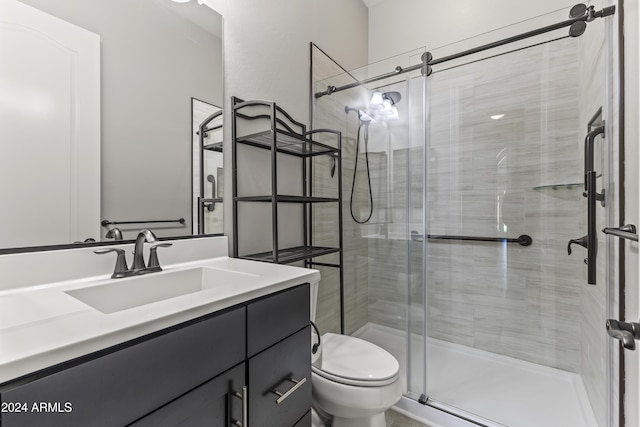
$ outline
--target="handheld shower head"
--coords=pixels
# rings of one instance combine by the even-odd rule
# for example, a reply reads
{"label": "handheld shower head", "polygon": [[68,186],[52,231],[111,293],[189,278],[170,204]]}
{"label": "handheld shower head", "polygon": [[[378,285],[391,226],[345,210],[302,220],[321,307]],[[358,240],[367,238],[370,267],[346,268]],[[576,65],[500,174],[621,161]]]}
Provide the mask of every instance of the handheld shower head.
{"label": "handheld shower head", "polygon": [[360,121],[360,124],[367,124],[367,126],[370,122],[374,121],[372,117],[361,109],[354,108],[347,106],[345,106],[345,113],[348,114],[353,111],[357,113]]}
{"label": "handheld shower head", "polygon": [[344,110],[346,115],[353,111],[358,113],[359,115],[360,111],[361,110],[354,108],[352,108],[348,106],[345,106]]}
{"label": "handheld shower head", "polygon": [[[347,114],[352,111],[357,112],[359,121],[356,138],[355,155],[352,186],[351,190],[350,207],[350,212],[354,221],[359,224],[365,224],[371,219],[373,212],[373,201],[371,179],[369,165],[368,150],[369,128],[370,123],[374,121],[373,117],[365,111],[347,106],[345,106],[345,113]],[[362,128],[364,128],[363,136],[364,142],[364,151],[369,192],[370,209],[366,219],[361,219],[357,218],[354,209],[354,199],[355,185],[358,167],[358,160],[360,149],[360,137]]]}

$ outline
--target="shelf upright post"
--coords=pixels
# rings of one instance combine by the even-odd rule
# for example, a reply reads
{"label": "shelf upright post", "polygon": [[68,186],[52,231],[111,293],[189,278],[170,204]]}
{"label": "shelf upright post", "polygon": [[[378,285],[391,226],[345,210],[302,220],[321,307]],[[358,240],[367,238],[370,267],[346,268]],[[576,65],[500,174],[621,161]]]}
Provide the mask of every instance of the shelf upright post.
{"label": "shelf upright post", "polygon": [[275,102],[270,103],[271,117],[272,143],[271,150],[271,166],[272,208],[272,231],[273,253],[273,262],[277,264],[279,262],[278,223],[278,205],[277,196],[278,192],[277,187],[277,116],[276,118],[277,110]]}
{"label": "shelf upright post", "polygon": [[[303,197],[309,196],[311,198],[313,194],[312,184],[313,180],[311,175],[313,170],[313,144],[308,143],[309,151],[310,152],[306,153],[307,144],[306,140],[307,136],[306,126],[303,125],[302,129],[302,133],[305,137],[303,154],[308,154],[308,156],[303,155],[302,160],[303,193]],[[313,220],[313,207],[311,204],[303,203],[303,245],[306,247],[312,247],[313,245],[312,234]],[[305,268],[310,266],[311,258],[305,260]]]}
{"label": "shelf upright post", "polygon": [[232,162],[232,183],[233,221],[232,228],[233,226],[233,256],[237,258],[239,256],[238,245],[239,240],[238,235],[238,200],[237,202],[238,193],[237,152],[237,128],[236,124],[237,120],[236,113],[236,105],[239,101],[237,97],[232,96],[231,104],[232,108],[231,133],[232,135],[232,148],[231,152]]}
{"label": "shelf upright post", "polygon": [[343,232],[343,221],[342,184],[342,139],[341,132],[337,132],[337,145],[338,149],[337,158],[338,182],[338,215],[339,231],[338,229],[339,237],[339,250],[338,254],[339,258],[339,277],[340,299],[340,323],[341,333],[345,334],[345,327],[344,286],[344,272],[343,255],[344,251]]}

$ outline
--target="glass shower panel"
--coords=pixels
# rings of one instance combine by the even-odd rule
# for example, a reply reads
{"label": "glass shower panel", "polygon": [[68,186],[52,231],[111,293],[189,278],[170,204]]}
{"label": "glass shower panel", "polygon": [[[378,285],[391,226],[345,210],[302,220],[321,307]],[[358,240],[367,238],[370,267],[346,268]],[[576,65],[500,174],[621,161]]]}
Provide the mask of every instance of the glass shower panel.
{"label": "glass shower panel", "polygon": [[[607,243],[600,238],[597,285],[587,285],[586,249],[574,244],[568,254],[568,243],[587,234],[586,200],[584,196],[584,144],[588,123],[597,128],[610,113],[607,66],[608,62],[604,19],[590,23],[585,35],[578,39],[555,34],[478,57],[468,57],[453,64],[441,64],[428,79],[427,194],[427,231],[429,236],[426,248],[428,397],[432,404],[475,419],[511,426],[608,426],[608,344],[603,324],[608,310]],[[598,139],[599,189],[610,191],[607,144],[614,139]],[[598,232],[608,223],[609,209],[597,203]],[[452,45],[442,52],[432,51],[435,59],[458,49]],[[524,32],[520,24],[507,30],[513,35]],[[489,42],[501,38],[488,34]],[[602,118],[594,115],[601,108]]]}
{"label": "glass shower panel", "polygon": [[[425,360],[424,255],[422,239],[412,239],[412,231],[421,235],[424,231],[425,78],[418,71],[381,79],[314,99],[313,128],[338,128],[342,132],[344,267],[344,332],[371,341],[392,353],[399,361],[406,394],[417,400],[425,391]],[[389,72],[396,67],[405,67],[419,63],[424,50],[418,50],[384,61],[318,81],[314,86],[314,93],[323,92],[330,86],[338,87]],[[335,318],[322,314],[336,309],[336,304],[329,303],[337,287],[323,277],[319,290],[332,289],[318,305],[318,316],[327,318],[327,325],[319,325],[321,330],[336,329]],[[314,56],[314,68],[330,67],[330,59]],[[318,230],[325,226],[321,216],[315,215],[314,227]],[[383,100],[377,103],[374,93]],[[315,185],[323,187],[319,180]]]}

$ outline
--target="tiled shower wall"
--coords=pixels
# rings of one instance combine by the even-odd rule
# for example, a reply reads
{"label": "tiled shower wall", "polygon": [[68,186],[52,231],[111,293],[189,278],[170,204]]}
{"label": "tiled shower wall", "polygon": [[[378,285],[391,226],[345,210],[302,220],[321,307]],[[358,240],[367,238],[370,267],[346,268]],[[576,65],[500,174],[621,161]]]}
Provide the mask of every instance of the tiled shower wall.
{"label": "tiled shower wall", "polygon": [[[369,321],[401,331],[411,330],[415,334],[422,335],[424,330],[424,294],[423,265],[424,255],[421,235],[424,229],[424,154],[425,132],[424,119],[425,79],[421,76],[413,76],[408,79],[384,86],[386,91],[399,91],[403,97],[396,106],[399,111],[399,119],[385,121],[371,128],[373,148],[381,151],[376,153],[378,162],[372,162],[371,169],[373,187],[374,215],[369,226],[368,251],[371,261],[369,265]],[[419,235],[416,240],[411,240],[412,231]]]}
{"label": "tiled shower wall", "polygon": [[[357,88],[351,91],[338,92],[321,98],[316,103],[313,125],[315,129],[327,128],[342,132],[342,171],[343,179],[342,190],[343,204],[342,215],[344,219],[343,230],[344,291],[345,333],[350,334],[368,322],[368,256],[367,241],[363,238],[360,227],[350,220],[349,202],[354,164],[357,123],[356,113],[345,114],[345,105],[360,105],[358,98],[363,92]],[[319,287],[316,320],[321,332],[340,332],[340,303],[339,270],[331,267],[314,267],[320,270],[322,277]],[[353,82],[353,78],[346,74],[344,70],[319,49],[312,46],[312,82],[324,82],[315,85],[313,92],[324,90],[329,83],[337,86]],[[331,246],[338,245],[338,215],[336,207],[331,205],[317,204],[313,208],[314,244]],[[324,156],[314,160],[313,171],[313,181],[314,195],[319,196],[336,197],[337,175],[330,177],[331,159]],[[363,205],[369,201],[364,192],[357,192],[354,201],[355,210],[359,212],[367,208]],[[318,259],[320,261],[336,263],[338,259],[334,254]],[[358,187],[362,188],[363,182],[357,181]]]}
{"label": "tiled shower wall", "polygon": [[[571,40],[555,43],[437,73],[430,77],[428,100],[431,115],[427,159],[428,232],[432,234],[517,237],[521,234],[531,235],[534,243],[527,247],[509,244],[429,240],[427,246],[428,328],[429,336],[574,372],[580,369],[580,298],[584,254],[567,255],[567,241],[583,235],[581,187],[568,185],[582,182],[582,153],[579,114],[576,104],[579,89],[575,45]],[[370,243],[369,292],[369,321],[404,330],[414,307],[407,308],[407,292],[411,288],[415,309],[420,310],[420,273],[407,269],[419,265],[421,252],[418,243],[406,239],[411,227],[388,224],[398,232]],[[417,150],[395,149],[392,141],[394,186],[390,200],[398,200],[398,194],[406,193],[407,167],[423,156]],[[501,120],[489,119],[494,114],[506,114]],[[536,188],[556,184],[556,188]],[[390,132],[391,138],[403,136]]]}
{"label": "tiled shower wall", "polygon": [[[578,107],[577,55],[573,39],[555,42],[448,70],[433,76],[430,95],[431,115],[428,173],[429,230],[431,234],[514,237],[525,234],[532,237],[533,245],[468,242],[429,242],[428,259],[429,336],[578,373],[580,363],[580,292],[582,284],[583,254],[567,255],[567,242],[584,234],[580,219],[583,213],[581,187],[569,185],[582,182],[582,150]],[[496,121],[489,116],[505,114]]]}
{"label": "tiled shower wall", "polygon": [[[424,133],[424,80],[418,77],[414,83],[409,75],[399,78],[334,93],[316,100],[315,105],[314,127],[335,129],[342,132],[343,209],[345,333],[350,334],[371,322],[406,330],[409,324],[407,320],[407,301],[411,298],[422,302],[422,251],[409,251],[405,229],[410,228],[409,186],[414,180],[417,185],[419,204],[414,204],[418,223],[413,229],[423,229],[422,192],[423,157]],[[379,120],[369,125],[368,159],[373,201],[372,218],[365,224],[357,224],[351,214],[361,221],[368,217],[371,205],[365,155],[364,127],[360,128],[358,165],[353,192],[354,173],[359,122],[356,112],[345,113],[345,106],[366,109],[374,87],[382,91],[400,91],[403,98],[398,105],[402,117],[398,120]],[[336,271],[322,268],[323,277],[320,287],[317,315],[321,331],[339,331],[339,292]],[[314,92],[324,90],[327,85],[338,86],[351,83],[357,78],[346,72],[320,51],[316,51],[313,57]],[[332,244],[335,240],[337,225],[336,213],[328,206],[315,206],[314,230],[320,244]],[[330,196],[336,178],[328,179],[329,159],[319,159],[314,167],[314,194]],[[424,324],[424,310],[417,306],[416,327],[420,331]],[[404,55],[398,60],[412,64],[422,53],[418,51],[411,56]],[[411,181],[407,179],[407,163],[411,160],[416,175]],[[376,75],[380,73],[374,66],[355,72]],[[420,146],[418,155],[409,157],[415,152],[400,148],[412,145]],[[404,175],[392,176],[401,167],[395,167],[396,162],[403,165]],[[417,272],[412,272],[407,260],[411,257]],[[385,64],[374,64],[386,71]],[[404,237],[397,239],[399,230]],[[395,141],[403,141],[396,146]]]}

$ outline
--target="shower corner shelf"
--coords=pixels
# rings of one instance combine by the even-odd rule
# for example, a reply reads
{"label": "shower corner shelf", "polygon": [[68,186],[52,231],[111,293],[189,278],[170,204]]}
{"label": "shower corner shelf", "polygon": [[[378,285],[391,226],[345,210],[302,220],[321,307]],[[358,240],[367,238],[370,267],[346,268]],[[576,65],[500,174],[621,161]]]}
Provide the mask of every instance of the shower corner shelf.
{"label": "shower corner shelf", "polygon": [[[261,100],[246,101],[232,96],[233,198],[233,227],[234,257],[264,262],[284,264],[303,262],[305,267],[319,265],[339,268],[340,286],[343,280],[342,200],[341,195],[342,182],[341,163],[341,133],[330,129],[307,131],[305,125],[295,120],[274,102]],[[240,222],[238,212],[240,203],[271,203],[271,218],[267,219],[263,217],[258,219],[271,224],[272,250],[256,253],[244,253],[240,247],[239,236]],[[238,184],[242,177],[238,172],[238,145],[251,146],[263,150],[270,157],[264,162],[270,164],[271,178],[271,194],[255,195],[238,195]],[[313,207],[317,204],[335,204],[338,218],[338,246],[320,246],[314,244],[313,221]],[[301,245],[292,247],[282,247],[279,243],[278,217],[280,204],[298,204],[302,206],[302,216]],[[336,197],[319,197],[313,195],[313,161],[319,156],[330,156],[335,163]],[[279,194],[278,189],[278,154],[297,157],[300,167],[301,194]],[[330,254],[337,254],[339,259],[337,263],[314,262],[315,258]],[[242,125],[249,127],[252,130],[240,135]],[[319,136],[331,142],[327,143],[318,141]]]}
{"label": "shower corner shelf", "polygon": [[585,184],[582,182],[579,182],[575,183],[566,183],[554,184],[544,185],[533,187],[533,190],[546,190],[550,189],[552,190],[565,189],[569,189],[580,188]]}
{"label": "shower corner shelf", "polygon": [[223,152],[223,142],[217,142],[215,143],[203,145],[202,149],[208,151]]}

